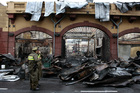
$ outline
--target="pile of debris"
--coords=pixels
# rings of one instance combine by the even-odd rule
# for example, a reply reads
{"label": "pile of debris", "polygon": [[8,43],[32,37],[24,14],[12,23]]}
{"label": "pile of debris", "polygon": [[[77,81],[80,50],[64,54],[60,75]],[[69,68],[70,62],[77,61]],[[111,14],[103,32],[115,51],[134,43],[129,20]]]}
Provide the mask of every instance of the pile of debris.
{"label": "pile of debris", "polygon": [[[43,57],[42,60],[43,66],[42,70],[43,68],[43,74],[50,75],[58,75],[63,72],[65,72],[65,70],[69,70],[73,68],[74,67],[78,66],[82,63],[86,61],[84,60],[87,60],[87,58],[82,56],[71,56],[65,59],[61,58],[61,56],[52,57],[54,56],[50,55],[46,56],[48,57]],[[92,59],[93,61],[93,58],[89,58]]]}
{"label": "pile of debris", "polygon": [[[20,79],[18,75],[17,76],[17,72],[19,72],[19,70],[17,71],[16,65],[17,67],[19,65],[19,61],[16,59],[10,54],[0,54],[0,81],[16,81]],[[20,67],[19,68],[20,70]]]}
{"label": "pile of debris", "polygon": [[[113,86],[117,87],[131,85],[135,83],[139,83],[140,79],[140,52],[137,52],[137,57],[133,58],[130,58],[129,61],[125,61],[121,59],[116,60],[112,60],[109,62],[105,62],[100,60],[96,58],[90,57],[77,56],[73,57],[73,56],[66,59],[62,59],[61,56],[59,56],[55,57],[51,55],[46,57],[42,58],[43,68],[43,73],[49,75],[47,74],[51,75],[53,74],[58,75],[61,80],[66,82],[66,85],[69,85],[77,83],[82,81],[83,83],[84,84],[90,86]],[[28,73],[28,71],[26,71],[27,66],[26,65],[27,62],[22,62],[15,59],[12,55],[8,54],[2,54],[4,55],[0,55],[0,65],[4,65],[3,64],[6,66],[5,69],[1,68],[0,71],[0,81],[14,81],[19,80],[19,78],[25,77],[26,72]],[[25,68],[24,66],[25,64]]]}
{"label": "pile of debris", "polygon": [[62,59],[61,56],[58,56],[54,57],[53,55],[49,55],[46,57],[42,57],[42,62],[43,66],[42,69],[43,73],[43,77],[45,77],[51,75],[57,75],[61,73],[62,70],[63,72],[63,69],[68,68],[72,67],[71,66],[71,64],[67,62],[66,63],[66,59]]}
{"label": "pile of debris", "polygon": [[110,62],[106,62],[106,63],[102,61],[91,58],[85,58],[87,59],[82,61],[84,62],[81,62],[81,65],[68,69],[64,72],[60,74],[59,73],[59,78],[63,81],[67,82],[66,85],[69,85],[74,84],[78,82],[83,81],[83,84],[90,86],[110,86],[119,87],[126,86],[131,84],[138,83],[140,80],[140,55],[137,56],[137,57],[133,59],[129,59],[129,62],[127,62],[121,59],[117,60],[111,60]]}

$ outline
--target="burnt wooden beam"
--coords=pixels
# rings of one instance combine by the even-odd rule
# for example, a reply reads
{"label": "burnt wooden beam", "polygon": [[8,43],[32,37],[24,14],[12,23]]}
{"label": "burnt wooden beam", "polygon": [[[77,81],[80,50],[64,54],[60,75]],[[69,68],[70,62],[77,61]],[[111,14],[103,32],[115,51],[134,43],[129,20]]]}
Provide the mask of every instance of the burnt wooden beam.
{"label": "burnt wooden beam", "polygon": [[12,13],[10,13],[9,12],[8,17],[11,21],[11,24],[14,24],[15,23],[16,15]]}
{"label": "burnt wooden beam", "polygon": [[132,23],[138,18],[136,17],[129,17],[128,20],[131,24]]}
{"label": "burnt wooden beam", "polygon": [[[115,16],[111,16],[111,18],[116,24],[118,20],[120,20],[121,17],[116,15]],[[112,27],[113,29],[115,25],[115,28],[117,28],[117,27],[114,23]]]}
{"label": "burnt wooden beam", "polygon": [[140,45],[140,42],[138,41],[119,41],[119,44],[128,45]]}
{"label": "burnt wooden beam", "polygon": [[43,21],[44,19],[44,14],[45,13],[41,14],[41,16],[39,20],[39,21]]}
{"label": "burnt wooden beam", "polygon": [[61,19],[62,18],[62,14],[57,14],[59,15],[55,15],[55,17],[57,21]]}
{"label": "burnt wooden beam", "polygon": [[115,16],[117,15],[110,17],[114,20],[113,21],[117,22],[116,21],[120,20],[120,16]]}
{"label": "burnt wooden beam", "polygon": [[8,14],[8,18],[10,19],[14,19],[15,17],[16,16],[12,13],[10,14]]}
{"label": "burnt wooden beam", "polygon": [[24,14],[23,17],[24,17],[26,21],[30,21],[32,15],[30,14]]}
{"label": "burnt wooden beam", "polygon": [[76,19],[77,15],[73,14],[72,14],[70,15],[69,16],[70,20],[73,21]]}

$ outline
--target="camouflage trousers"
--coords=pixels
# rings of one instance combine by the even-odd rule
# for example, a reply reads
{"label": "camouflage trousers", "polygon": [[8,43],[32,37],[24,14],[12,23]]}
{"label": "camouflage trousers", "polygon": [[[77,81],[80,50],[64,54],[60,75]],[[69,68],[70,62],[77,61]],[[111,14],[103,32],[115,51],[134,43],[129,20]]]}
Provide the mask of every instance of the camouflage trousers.
{"label": "camouflage trousers", "polygon": [[39,81],[42,76],[42,62],[40,61],[36,64],[38,64],[38,79]]}
{"label": "camouflage trousers", "polygon": [[29,74],[30,78],[30,89],[36,89],[38,85],[38,68],[35,69],[37,70],[31,70]]}

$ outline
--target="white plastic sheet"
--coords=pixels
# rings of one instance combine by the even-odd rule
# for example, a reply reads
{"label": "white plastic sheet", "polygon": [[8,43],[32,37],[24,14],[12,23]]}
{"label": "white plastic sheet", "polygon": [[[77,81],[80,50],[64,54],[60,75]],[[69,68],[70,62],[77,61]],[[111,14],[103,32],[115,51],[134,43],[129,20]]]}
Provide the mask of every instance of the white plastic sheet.
{"label": "white plastic sheet", "polygon": [[0,73],[0,81],[16,81],[20,79],[17,75],[6,75],[10,72],[2,72],[4,73]]}
{"label": "white plastic sheet", "polygon": [[26,8],[25,12],[28,13],[32,14],[31,21],[39,21],[41,14],[43,1],[39,1],[41,2],[37,1],[35,2],[27,2]]}
{"label": "white plastic sheet", "polygon": [[65,12],[65,8],[66,6],[65,2],[58,1],[60,2],[56,2],[56,15],[61,14],[59,13],[64,13]]}
{"label": "white plastic sheet", "polygon": [[65,2],[66,4],[69,8],[73,8],[80,9],[88,4],[88,2]]}
{"label": "white plastic sheet", "polygon": [[121,2],[119,2],[115,3],[115,4],[120,11],[120,12],[125,13],[130,10],[129,9],[128,7],[132,8],[137,5],[140,5],[140,2],[123,2],[125,3]]}
{"label": "white plastic sheet", "polygon": [[[108,3],[97,2],[99,3],[95,3],[95,19],[100,19],[100,21],[109,21],[110,19],[110,13],[109,15],[110,9],[110,4]],[[68,1],[70,2],[66,1],[56,1],[56,15],[60,14],[61,13],[65,13],[65,8],[69,7],[70,8],[80,9],[87,5],[88,3],[90,1],[92,2],[92,0],[86,1],[89,1],[87,2],[72,2]],[[43,1],[39,2],[28,2],[26,7],[26,11],[24,12],[32,14],[32,15],[31,21],[39,21],[41,14],[42,9],[42,5]],[[46,16],[46,17],[53,13],[54,13],[54,1],[46,1],[45,4],[45,12],[44,16]],[[133,5],[132,3],[131,6]]]}
{"label": "white plastic sheet", "polygon": [[109,21],[110,19],[110,4],[108,3],[104,3],[105,11],[105,18],[101,19],[101,21]]}
{"label": "white plastic sheet", "polygon": [[63,2],[56,2],[56,15],[61,14],[59,13],[64,13],[65,12],[65,8],[67,8],[68,7],[74,9],[72,8],[79,9],[80,9],[88,4],[88,2],[71,2],[65,1]]}
{"label": "white plastic sheet", "polygon": [[46,17],[53,13],[54,13],[54,1],[45,1],[45,12],[44,16]]}
{"label": "white plastic sheet", "polygon": [[39,20],[41,16],[41,14],[33,14],[30,21],[39,21]]}
{"label": "white plastic sheet", "polygon": [[89,3],[93,3],[93,0],[85,0]]}
{"label": "white plastic sheet", "polygon": [[110,10],[110,6],[109,5],[111,4],[108,3],[99,2],[95,3],[95,19],[100,19],[100,21],[109,21],[110,19],[110,13],[109,15]]}
{"label": "white plastic sheet", "polygon": [[[40,17],[41,17],[42,5],[43,1],[39,2],[27,2],[26,8],[25,12],[28,13],[32,14],[31,21],[39,21]],[[88,2],[75,2],[61,1],[56,1],[56,15],[60,14],[61,13],[65,13],[65,9],[66,7],[80,9],[88,4]],[[45,4],[45,12],[44,16],[46,17],[53,13],[54,13],[54,1],[52,0],[53,1],[48,0],[50,1],[46,1]]]}
{"label": "white plastic sheet", "polygon": [[2,81],[16,81],[20,79],[19,76],[15,75],[6,75],[2,77]]}
{"label": "white plastic sheet", "polygon": [[34,14],[35,6],[35,2],[27,2],[26,8],[25,12],[27,13]]}
{"label": "white plastic sheet", "polygon": [[126,4],[124,3],[120,3],[122,2],[118,3],[120,2],[116,3],[115,3],[117,7],[120,11],[120,12],[124,13],[128,11],[128,8]]}
{"label": "white plastic sheet", "polygon": [[0,80],[4,79],[2,77],[10,72],[2,72],[4,73],[0,73]]}

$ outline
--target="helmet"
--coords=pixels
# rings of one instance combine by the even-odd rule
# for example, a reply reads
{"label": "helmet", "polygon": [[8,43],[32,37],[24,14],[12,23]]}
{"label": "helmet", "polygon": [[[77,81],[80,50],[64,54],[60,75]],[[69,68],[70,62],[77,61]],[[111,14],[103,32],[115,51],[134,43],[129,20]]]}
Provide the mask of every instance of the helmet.
{"label": "helmet", "polygon": [[33,52],[35,50],[38,50],[38,47],[36,47],[32,48]]}

